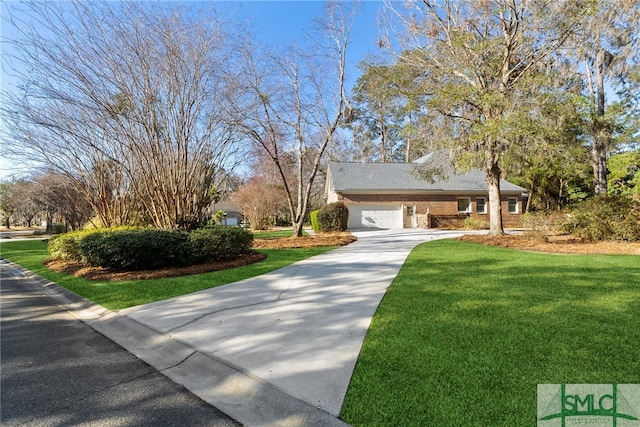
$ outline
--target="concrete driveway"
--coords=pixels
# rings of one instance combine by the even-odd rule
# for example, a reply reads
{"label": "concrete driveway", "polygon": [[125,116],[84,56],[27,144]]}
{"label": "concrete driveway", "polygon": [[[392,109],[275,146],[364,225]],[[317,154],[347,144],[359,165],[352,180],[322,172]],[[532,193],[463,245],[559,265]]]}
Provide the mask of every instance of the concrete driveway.
{"label": "concrete driveway", "polygon": [[458,236],[463,233],[412,229],[354,231],[359,241],[324,254],[308,259],[259,277],[163,301],[122,310],[119,314],[230,366],[257,380],[269,383],[287,394],[335,416],[339,414],[360,350],[372,317],[384,294],[412,249],[421,242]]}

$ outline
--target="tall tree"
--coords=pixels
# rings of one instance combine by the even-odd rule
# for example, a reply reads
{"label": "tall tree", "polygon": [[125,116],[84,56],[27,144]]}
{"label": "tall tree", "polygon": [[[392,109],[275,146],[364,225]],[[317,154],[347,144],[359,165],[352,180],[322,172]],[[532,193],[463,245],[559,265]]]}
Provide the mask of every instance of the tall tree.
{"label": "tall tree", "polygon": [[364,161],[409,161],[416,150],[412,142],[412,125],[417,119],[420,112],[420,98],[424,99],[424,90],[420,76],[413,73],[411,68],[404,67],[400,64],[387,65],[364,62],[359,65],[362,73],[354,85],[351,96],[351,110],[346,126],[353,134],[354,159]]}
{"label": "tall tree", "polygon": [[351,96],[353,108],[349,126],[353,133],[354,145],[359,148],[358,160],[367,161],[379,160],[383,162],[390,161],[395,158],[396,146],[400,144],[398,132],[399,127],[396,122],[400,106],[397,99],[399,94],[393,87],[393,80],[391,74],[393,68],[385,65],[377,65],[363,64],[361,68],[362,74],[357,80]]}
{"label": "tall tree", "polygon": [[640,149],[633,151],[629,151],[616,154],[610,157],[607,162],[610,173],[610,177],[611,183],[608,188],[608,193],[612,195],[625,195],[640,201]]}
{"label": "tall tree", "polygon": [[[237,122],[247,139],[263,150],[276,167],[287,198],[294,229],[294,235],[300,237],[307,212],[312,191],[324,155],[341,121],[345,104],[345,79],[346,51],[355,12],[340,2],[327,2],[326,7],[326,17],[317,21],[316,35],[309,46],[293,46],[285,51],[269,52],[267,48],[255,46],[246,48],[246,60],[243,66],[243,78],[241,83],[247,92],[236,104]],[[292,156],[295,162],[294,183],[289,178],[287,162]]]}
{"label": "tall tree", "polygon": [[612,147],[621,113],[614,110],[621,106],[616,102],[607,102],[607,97],[613,94],[613,89],[622,88],[632,69],[640,58],[640,3],[633,1],[607,0],[595,0],[584,4],[588,11],[588,17],[580,28],[571,36],[569,54],[574,62],[576,71],[583,79],[587,104],[586,118],[588,122],[594,183],[594,191],[598,195],[607,193],[607,156]]}
{"label": "tall tree", "polygon": [[581,6],[567,2],[555,4],[522,0],[474,0],[462,1],[444,0],[410,3],[404,8],[393,2],[387,3],[404,30],[397,39],[402,49],[399,61],[416,67],[422,75],[432,95],[429,99],[428,108],[433,113],[429,119],[434,145],[447,148],[456,165],[479,166],[485,171],[489,191],[490,235],[503,235],[500,186],[504,153],[516,146],[533,148],[533,122],[538,109],[540,88],[545,82],[547,64],[579,22]]}
{"label": "tall tree", "polygon": [[[75,181],[77,190],[85,193],[107,226],[128,219],[125,208],[113,212],[111,188],[101,187],[107,175],[117,174],[118,189],[126,192],[127,200],[141,204],[145,214],[156,227],[191,228],[199,222],[211,201],[212,189],[218,180],[216,171],[233,169],[238,146],[227,113],[234,98],[229,92],[229,73],[236,68],[233,63],[240,32],[210,11],[204,13],[163,3],[90,1],[75,0],[70,2],[41,2],[18,4],[3,24],[12,25],[17,36],[7,41],[2,65],[21,81],[21,91],[3,91],[1,112],[7,124],[3,131],[3,154],[42,163]],[[91,197],[94,192],[104,191],[106,197]]]}

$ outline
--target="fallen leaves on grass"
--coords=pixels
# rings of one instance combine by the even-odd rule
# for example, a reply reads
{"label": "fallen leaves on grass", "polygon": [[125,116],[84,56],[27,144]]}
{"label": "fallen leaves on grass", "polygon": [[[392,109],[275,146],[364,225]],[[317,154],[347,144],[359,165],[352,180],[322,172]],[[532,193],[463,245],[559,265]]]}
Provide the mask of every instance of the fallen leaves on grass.
{"label": "fallen leaves on grass", "polygon": [[625,254],[640,255],[640,242],[619,242],[615,241],[587,242],[573,236],[550,236],[545,239],[536,236],[528,235],[506,235],[502,236],[472,235],[466,235],[459,238],[459,240],[515,249],[549,253],[572,254]]}

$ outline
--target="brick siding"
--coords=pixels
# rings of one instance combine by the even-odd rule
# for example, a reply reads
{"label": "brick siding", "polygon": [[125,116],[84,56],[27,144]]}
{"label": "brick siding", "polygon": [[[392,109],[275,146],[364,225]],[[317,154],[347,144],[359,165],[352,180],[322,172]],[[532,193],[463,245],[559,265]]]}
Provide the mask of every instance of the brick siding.
{"label": "brick siding", "polygon": [[[476,218],[484,220],[488,222],[490,217],[489,210],[489,200],[488,195],[481,194],[471,195],[441,194],[350,194],[348,195],[339,195],[338,200],[343,202],[347,206],[352,203],[369,204],[399,204],[415,206],[415,213],[419,218],[429,213],[431,217],[444,216],[458,216],[458,198],[470,197],[471,203],[471,211],[470,216]],[[501,202],[503,222],[503,226],[508,227],[521,227],[522,196],[506,195],[502,194]],[[508,202],[510,198],[517,198],[518,202],[518,214],[512,214],[508,212]],[[486,214],[477,212],[477,198],[485,198],[486,202]]]}

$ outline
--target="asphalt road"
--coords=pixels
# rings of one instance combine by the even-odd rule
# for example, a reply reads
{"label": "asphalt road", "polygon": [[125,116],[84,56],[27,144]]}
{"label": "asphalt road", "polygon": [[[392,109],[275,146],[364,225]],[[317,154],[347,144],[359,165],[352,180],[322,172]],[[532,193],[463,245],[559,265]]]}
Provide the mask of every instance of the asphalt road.
{"label": "asphalt road", "polygon": [[2,264],[0,276],[0,424],[4,426],[213,426],[239,426],[236,422],[189,392],[67,312],[35,289],[12,267]]}

